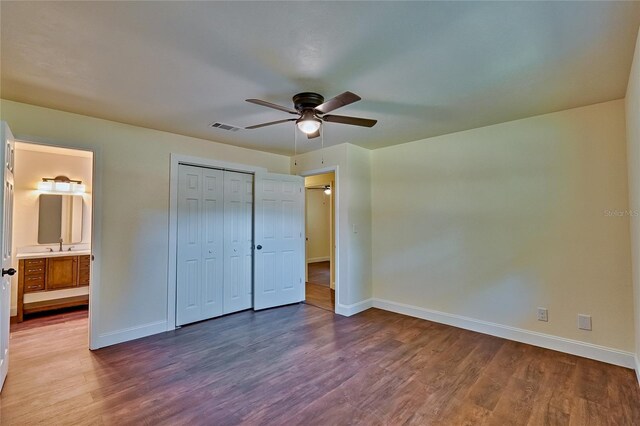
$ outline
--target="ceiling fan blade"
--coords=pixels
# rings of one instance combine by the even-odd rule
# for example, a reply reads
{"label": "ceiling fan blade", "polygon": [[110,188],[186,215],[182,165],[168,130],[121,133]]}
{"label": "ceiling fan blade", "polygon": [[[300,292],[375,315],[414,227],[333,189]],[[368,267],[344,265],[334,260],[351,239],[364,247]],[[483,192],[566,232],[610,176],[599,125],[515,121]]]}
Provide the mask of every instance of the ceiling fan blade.
{"label": "ceiling fan blade", "polygon": [[377,120],[362,118],[345,116],[337,115],[326,115],[322,117],[322,120],[329,122],[360,126],[367,127],[373,127],[377,122]]}
{"label": "ceiling fan blade", "polygon": [[309,134],[307,134],[307,138],[310,139],[316,138],[320,136],[320,130],[319,128],[316,132]]}
{"label": "ceiling fan blade", "polygon": [[251,126],[245,127],[245,129],[254,129],[272,125],[283,123],[286,122],[295,121],[297,120],[293,118],[291,119],[287,119],[270,122],[260,124]]}
{"label": "ceiling fan blade", "polygon": [[344,106],[358,101],[362,99],[357,95],[351,92],[347,91],[323,103],[315,108],[316,111],[322,114],[325,114],[343,106]]}
{"label": "ceiling fan blade", "polygon": [[257,99],[246,99],[246,101],[255,104],[279,110],[290,113],[291,114],[299,115],[299,112],[294,109],[282,106],[265,101]]}

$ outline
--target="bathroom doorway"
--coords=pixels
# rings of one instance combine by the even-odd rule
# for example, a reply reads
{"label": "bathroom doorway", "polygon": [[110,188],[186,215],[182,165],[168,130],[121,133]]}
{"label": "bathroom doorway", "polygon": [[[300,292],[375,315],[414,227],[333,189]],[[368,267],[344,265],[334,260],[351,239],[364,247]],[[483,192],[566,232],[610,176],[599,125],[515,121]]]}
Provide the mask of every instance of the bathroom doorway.
{"label": "bathroom doorway", "polygon": [[12,232],[13,236],[12,252],[13,263],[18,269],[11,282],[11,334],[39,327],[86,327],[89,319],[89,295],[92,278],[92,234],[94,167],[94,154],[90,151],[52,146],[16,140],[14,155],[14,192]]}
{"label": "bathroom doorway", "polygon": [[306,244],[306,303],[334,312],[335,308],[335,197],[336,190],[335,175],[333,171],[305,177],[305,222]]}

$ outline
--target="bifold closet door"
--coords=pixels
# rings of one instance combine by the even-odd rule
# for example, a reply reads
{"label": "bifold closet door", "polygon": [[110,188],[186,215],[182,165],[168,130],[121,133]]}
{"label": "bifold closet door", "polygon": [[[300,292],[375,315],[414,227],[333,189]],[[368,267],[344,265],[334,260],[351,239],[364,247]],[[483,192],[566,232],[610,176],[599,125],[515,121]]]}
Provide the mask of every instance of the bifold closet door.
{"label": "bifold closet door", "polygon": [[223,201],[224,171],[184,165],[179,165],[178,200],[177,253],[177,276],[176,325],[182,325],[222,315],[223,311],[223,265],[224,235],[223,220],[224,210]]}
{"label": "bifold closet door", "polygon": [[224,176],[224,295],[223,312],[226,314],[251,308],[253,304],[252,295],[252,255],[253,233],[253,175],[241,173],[225,171]]}

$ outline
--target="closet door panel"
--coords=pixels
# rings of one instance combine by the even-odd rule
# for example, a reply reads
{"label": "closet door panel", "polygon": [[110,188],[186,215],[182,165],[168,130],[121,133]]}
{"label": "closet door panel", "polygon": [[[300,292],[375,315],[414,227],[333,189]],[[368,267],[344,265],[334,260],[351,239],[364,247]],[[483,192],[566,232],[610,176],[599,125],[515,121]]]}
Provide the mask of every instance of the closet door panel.
{"label": "closet door panel", "polygon": [[229,313],[251,308],[252,304],[251,293],[252,281],[251,268],[252,262],[247,261],[248,256],[251,260],[252,246],[252,176],[247,174],[225,171],[225,207],[224,211],[225,229],[224,270],[224,313]]}
{"label": "closet door panel", "polygon": [[208,169],[203,169],[203,203],[204,207],[203,218],[204,237],[202,254],[204,263],[202,301],[203,299],[203,316],[207,318],[222,315],[223,309],[224,228],[224,211],[223,204],[224,172],[220,170]]}
{"label": "closet door panel", "polygon": [[180,166],[179,171],[178,202],[177,264],[176,324],[181,325],[196,321],[201,318],[201,306],[200,297],[202,286],[201,272],[202,268],[202,222],[201,218],[202,202],[202,169],[188,166]]}
{"label": "closet door panel", "polygon": [[179,170],[178,203],[177,273],[176,325],[182,325],[222,315],[223,255],[223,171],[207,169],[192,166],[180,165]]}

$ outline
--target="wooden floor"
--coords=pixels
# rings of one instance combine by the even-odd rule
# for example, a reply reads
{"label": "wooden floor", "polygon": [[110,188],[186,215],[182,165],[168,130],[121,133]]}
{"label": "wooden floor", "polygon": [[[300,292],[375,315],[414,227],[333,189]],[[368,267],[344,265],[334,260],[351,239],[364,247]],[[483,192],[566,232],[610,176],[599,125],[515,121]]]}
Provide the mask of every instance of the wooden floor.
{"label": "wooden floor", "polygon": [[326,261],[324,262],[316,262],[308,264],[308,282],[315,284],[330,287],[330,262]]}
{"label": "wooden floor", "polygon": [[306,303],[334,312],[335,310],[335,292],[330,287],[330,262],[316,262],[308,264],[308,277],[309,281],[306,284]]}
{"label": "wooden floor", "polygon": [[11,334],[10,372],[0,399],[0,421],[1,425],[64,424],[163,425],[229,425],[238,424],[303,425],[382,424],[451,425],[472,424],[505,425],[515,424],[640,425],[640,389],[631,370],[374,309],[347,319],[309,305],[299,304],[255,313],[248,311],[188,326],[178,330],[92,352],[87,350],[87,317],[80,316],[22,327]]}

